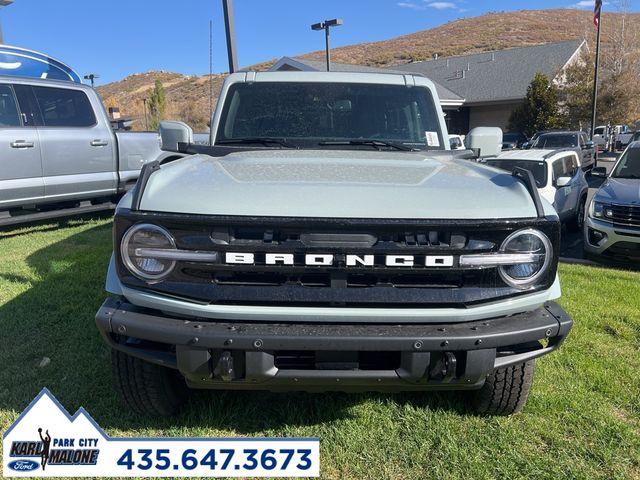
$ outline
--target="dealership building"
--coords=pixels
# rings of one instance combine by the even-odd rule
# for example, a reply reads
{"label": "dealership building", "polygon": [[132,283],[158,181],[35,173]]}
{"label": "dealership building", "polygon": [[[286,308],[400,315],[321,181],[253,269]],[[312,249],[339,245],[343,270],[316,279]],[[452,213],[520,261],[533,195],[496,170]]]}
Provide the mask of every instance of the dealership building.
{"label": "dealership building", "polygon": [[[537,72],[541,72],[558,84],[562,82],[566,68],[578,61],[582,50],[587,48],[584,40],[576,40],[460,56],[435,58],[431,60],[381,68],[335,63],[331,64],[332,71],[383,73],[408,73],[424,75],[435,83],[450,133],[466,134],[470,129],[479,126],[495,126],[506,130],[510,116],[514,109],[524,102],[528,86]],[[271,67],[270,71],[325,71],[326,65],[325,61],[313,61],[300,58],[284,57]]]}

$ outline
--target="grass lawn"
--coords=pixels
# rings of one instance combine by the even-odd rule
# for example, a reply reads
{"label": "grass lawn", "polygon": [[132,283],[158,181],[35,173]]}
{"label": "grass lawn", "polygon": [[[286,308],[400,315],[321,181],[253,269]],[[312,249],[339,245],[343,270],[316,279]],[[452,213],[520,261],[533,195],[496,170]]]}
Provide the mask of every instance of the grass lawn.
{"label": "grass lawn", "polygon": [[[109,352],[95,328],[93,317],[104,296],[103,283],[111,247],[109,219],[79,220],[0,232],[0,430],[4,431],[45,385],[71,413],[82,405],[111,436],[316,436],[321,438],[321,471],[324,478],[589,478],[640,478],[640,273],[562,265],[560,271],[564,294],[560,302],[575,320],[574,330],[560,350],[538,361],[534,388],[524,412],[508,418],[485,418],[466,413],[457,394],[278,394],[247,392],[199,392],[180,417],[160,420],[146,419],[127,414],[111,386]],[[38,366],[44,356],[52,361],[45,367]]]}

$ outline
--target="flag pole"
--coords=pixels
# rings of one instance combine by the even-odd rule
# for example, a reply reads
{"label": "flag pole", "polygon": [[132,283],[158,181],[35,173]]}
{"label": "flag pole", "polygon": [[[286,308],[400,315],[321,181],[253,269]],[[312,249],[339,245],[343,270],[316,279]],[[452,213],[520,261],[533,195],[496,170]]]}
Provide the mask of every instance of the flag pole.
{"label": "flag pole", "polygon": [[597,27],[596,51],[594,79],[592,102],[592,118],[590,134],[590,138],[593,142],[594,135],[594,131],[596,127],[597,99],[598,91],[599,65],[600,43],[601,21],[602,0],[595,0],[594,21]]}

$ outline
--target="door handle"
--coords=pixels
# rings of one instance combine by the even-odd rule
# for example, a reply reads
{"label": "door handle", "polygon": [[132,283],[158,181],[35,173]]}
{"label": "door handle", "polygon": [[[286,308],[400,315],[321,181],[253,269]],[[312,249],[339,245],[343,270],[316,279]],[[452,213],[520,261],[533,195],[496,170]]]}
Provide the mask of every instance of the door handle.
{"label": "door handle", "polygon": [[97,139],[90,142],[91,146],[98,147],[107,146],[109,142],[102,140]]}
{"label": "door handle", "polygon": [[22,148],[31,148],[35,147],[33,142],[29,142],[22,140],[18,140],[11,143],[10,146],[13,148],[21,149]]}

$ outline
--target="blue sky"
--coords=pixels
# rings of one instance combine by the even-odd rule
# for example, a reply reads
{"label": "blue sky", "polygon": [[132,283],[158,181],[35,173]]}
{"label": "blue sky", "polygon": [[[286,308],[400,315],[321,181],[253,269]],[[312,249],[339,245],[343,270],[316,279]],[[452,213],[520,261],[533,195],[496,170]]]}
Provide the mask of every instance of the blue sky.
{"label": "blue sky", "polygon": [[[92,72],[100,74],[99,84],[121,79],[129,74],[161,69],[189,74],[205,74],[209,67],[209,19],[214,21],[214,72],[227,71],[227,65],[221,0],[16,0],[13,4],[0,10],[0,19],[6,43],[44,52],[69,64],[82,75]],[[343,17],[345,24],[332,30],[332,47],[386,39],[426,29],[463,17],[476,16],[487,12],[539,8],[559,8],[575,6],[587,9],[593,9],[593,0],[508,0],[450,0],[234,0],[239,64],[243,66],[287,55],[291,56],[325,48],[322,33],[311,31],[309,24],[328,18]],[[615,0],[611,5],[605,3],[605,9],[614,10]],[[640,0],[636,0],[630,3],[634,11]]]}

